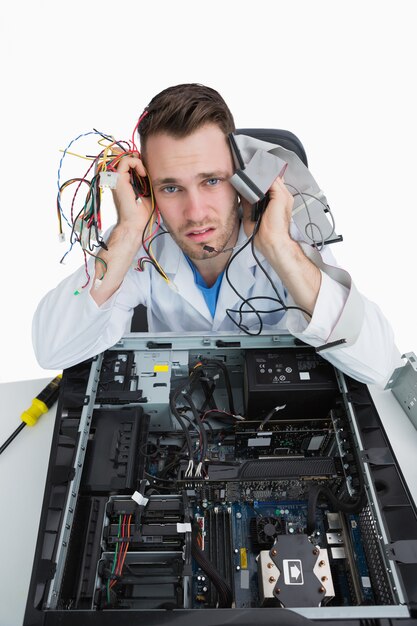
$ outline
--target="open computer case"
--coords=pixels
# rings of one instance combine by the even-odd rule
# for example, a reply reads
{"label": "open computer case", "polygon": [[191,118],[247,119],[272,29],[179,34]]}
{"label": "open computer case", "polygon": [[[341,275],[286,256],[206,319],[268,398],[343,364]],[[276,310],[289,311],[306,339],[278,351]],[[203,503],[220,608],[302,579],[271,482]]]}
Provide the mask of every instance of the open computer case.
{"label": "open computer case", "polygon": [[367,386],[342,374],[312,348],[287,335],[153,336],[131,333],[105,353],[64,371],[24,625],[140,625],[303,624],[414,624],[417,598],[416,511]]}

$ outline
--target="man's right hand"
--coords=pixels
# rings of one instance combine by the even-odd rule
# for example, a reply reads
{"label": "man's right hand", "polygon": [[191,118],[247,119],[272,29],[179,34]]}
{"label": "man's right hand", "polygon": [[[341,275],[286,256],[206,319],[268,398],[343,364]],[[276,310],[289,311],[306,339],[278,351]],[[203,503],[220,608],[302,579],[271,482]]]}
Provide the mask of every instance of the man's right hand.
{"label": "man's right hand", "polygon": [[150,216],[152,209],[150,198],[136,198],[135,192],[131,183],[131,177],[133,172],[142,177],[147,177],[146,170],[141,160],[135,156],[123,156],[116,170],[119,175],[116,188],[112,191],[118,217],[118,221],[107,242],[107,250],[101,250],[98,256],[101,260],[96,260],[96,273],[93,286],[90,293],[99,307],[116,292],[132,264],[134,257],[141,245],[143,233]]}
{"label": "man's right hand", "polygon": [[143,178],[147,178],[147,172],[140,158],[136,156],[123,156],[120,161],[117,167],[118,179],[117,186],[113,191],[113,195],[118,217],[118,225],[124,224],[128,224],[133,228],[139,230],[141,235],[149,218],[151,211],[151,203],[149,198],[141,198],[137,200],[131,181],[134,174]]}

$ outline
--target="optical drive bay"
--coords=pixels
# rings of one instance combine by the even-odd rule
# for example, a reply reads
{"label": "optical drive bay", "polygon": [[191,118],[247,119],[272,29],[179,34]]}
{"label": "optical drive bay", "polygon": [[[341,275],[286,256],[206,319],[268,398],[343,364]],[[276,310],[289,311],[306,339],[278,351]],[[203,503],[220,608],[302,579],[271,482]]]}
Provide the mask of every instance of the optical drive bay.
{"label": "optical drive bay", "polygon": [[161,338],[130,334],[106,353],[64,371],[24,625],[85,623],[98,624],[170,624],[176,619],[196,619],[208,624],[222,624],[232,611],[238,623],[292,623],[299,616],[325,624],[331,620],[359,625],[363,619],[410,619],[412,606],[417,600],[416,511],[366,385],[343,375],[309,347],[285,335],[201,337],[168,335]]}

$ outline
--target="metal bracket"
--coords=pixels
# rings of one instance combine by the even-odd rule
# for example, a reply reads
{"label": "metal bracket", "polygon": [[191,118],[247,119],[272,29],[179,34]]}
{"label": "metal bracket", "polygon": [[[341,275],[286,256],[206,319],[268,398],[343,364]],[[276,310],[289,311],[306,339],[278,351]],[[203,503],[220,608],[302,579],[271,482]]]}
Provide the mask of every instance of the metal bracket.
{"label": "metal bracket", "polygon": [[385,546],[386,552],[389,559],[399,563],[417,564],[417,539],[411,539],[409,540],[399,540]]}
{"label": "metal bracket", "polygon": [[385,389],[391,390],[393,394],[415,427],[417,428],[417,358],[414,352],[409,352],[401,356],[407,359],[405,365],[395,369]]}
{"label": "metal bracket", "polygon": [[373,465],[393,465],[394,461],[393,457],[389,449],[384,447],[385,448],[370,448],[362,452],[362,460]]}

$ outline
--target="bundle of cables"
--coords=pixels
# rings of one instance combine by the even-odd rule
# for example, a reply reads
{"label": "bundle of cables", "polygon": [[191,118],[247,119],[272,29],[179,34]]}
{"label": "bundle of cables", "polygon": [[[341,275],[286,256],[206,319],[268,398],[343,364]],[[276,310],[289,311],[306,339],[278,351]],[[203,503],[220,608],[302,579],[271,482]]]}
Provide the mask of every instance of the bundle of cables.
{"label": "bundle of cables", "polygon": [[[202,359],[195,364],[188,377],[178,384],[170,396],[170,408],[172,413],[177,420],[183,431],[188,452],[189,464],[185,476],[189,477],[193,476],[194,467],[196,463],[195,477],[202,476],[203,464],[207,457],[208,439],[206,427],[210,428],[209,422],[204,420],[208,417],[223,417],[223,415],[236,419],[241,419],[241,415],[236,417],[233,400],[232,389],[227,368],[219,359]],[[229,413],[220,410],[212,403],[214,390],[216,385],[217,373],[209,377],[207,368],[220,370],[224,375],[229,405]],[[197,408],[192,396],[196,388],[202,389],[205,395],[205,399],[201,407]],[[196,450],[193,444],[189,427],[193,428],[198,434],[198,446]],[[182,407],[177,406],[180,397],[184,399],[187,404]],[[191,412],[192,417],[187,417],[187,412]],[[211,409],[205,409],[211,403]]]}
{"label": "bundle of cables", "polygon": [[[71,141],[63,152],[58,171],[57,209],[60,241],[66,241],[63,229],[64,220],[70,229],[70,247],[61,259],[61,264],[76,243],[80,244],[84,255],[86,281],[82,288],[86,288],[90,281],[90,277],[87,264],[87,255],[93,256],[102,269],[100,280],[104,277],[107,267],[105,260],[99,255],[100,249],[106,250],[107,246],[102,236],[101,206],[103,189],[107,187],[111,189],[116,188],[118,175],[117,168],[121,160],[127,157],[140,157],[134,138],[135,131],[143,118],[143,115],[138,121],[133,132],[131,141],[117,141],[114,137],[96,130],[82,134]],[[152,243],[155,237],[166,232],[162,227],[160,213],[155,201],[152,186],[148,177],[141,177],[132,171],[131,182],[136,198],[149,197],[151,205],[151,212],[142,236],[142,244],[145,255],[138,259],[137,270],[142,272],[146,263],[151,263],[159,274],[169,283],[168,277],[155,258],[152,251]],[[81,177],[71,178],[61,183],[61,172],[64,159],[68,154],[91,161],[87,170]],[[70,150],[73,144],[82,138],[96,134],[99,138],[100,152],[95,156],[78,154]],[[63,191],[75,186],[75,190],[71,198],[69,217],[65,215],[62,202]],[[82,198],[81,189],[85,187],[88,189]],[[75,209],[76,204],[81,203],[81,208]]]}
{"label": "bundle of cables", "polygon": [[131,533],[131,525],[132,515],[120,515],[119,517],[117,542],[115,548],[114,557],[110,575],[107,582],[107,601],[109,605],[111,602],[111,590],[121,578],[124,565],[129,546]]}

